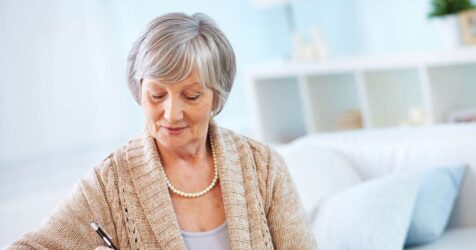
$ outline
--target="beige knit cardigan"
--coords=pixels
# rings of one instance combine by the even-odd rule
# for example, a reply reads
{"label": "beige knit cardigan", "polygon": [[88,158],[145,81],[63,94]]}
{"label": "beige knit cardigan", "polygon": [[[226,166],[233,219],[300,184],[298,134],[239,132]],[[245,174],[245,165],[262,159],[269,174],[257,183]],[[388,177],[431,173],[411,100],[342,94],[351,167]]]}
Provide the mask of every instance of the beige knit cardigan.
{"label": "beige knit cardigan", "polygon": [[[11,249],[93,249],[103,243],[90,227],[91,220],[96,220],[111,236],[116,245],[121,249],[186,249],[172,204],[158,152],[149,130],[145,128],[141,133],[96,165],[90,175],[77,183],[71,194],[56,207],[52,215],[36,230],[25,234],[10,246]],[[282,158],[267,146],[218,126],[212,121],[210,125],[210,132],[214,144],[230,241],[231,249],[317,249],[316,243],[292,180]]]}

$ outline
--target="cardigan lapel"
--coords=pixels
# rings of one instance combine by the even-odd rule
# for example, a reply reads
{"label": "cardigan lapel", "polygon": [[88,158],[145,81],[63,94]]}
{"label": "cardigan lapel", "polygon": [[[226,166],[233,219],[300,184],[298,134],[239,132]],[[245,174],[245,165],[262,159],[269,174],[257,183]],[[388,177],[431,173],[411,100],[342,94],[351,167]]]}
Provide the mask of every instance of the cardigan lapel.
{"label": "cardigan lapel", "polygon": [[[142,134],[136,141],[129,144],[127,151],[127,157],[129,164],[129,169],[133,183],[147,219],[162,249],[186,249],[171,200],[160,159],[154,139],[146,126]],[[215,148],[215,154],[218,166],[219,177],[222,193],[228,230],[232,249],[251,249],[250,233],[242,170],[240,163],[239,153],[230,134],[217,126],[213,119],[210,123],[210,132]]]}
{"label": "cardigan lapel", "polygon": [[132,179],[137,195],[144,210],[147,219],[161,248],[164,249],[180,249],[187,250],[183,240],[169,193],[159,155],[155,143],[155,139],[151,136],[149,131],[146,126],[141,137],[138,141],[139,145],[128,149],[129,168]]}
{"label": "cardigan lapel", "polygon": [[218,164],[219,177],[221,186],[226,218],[227,221],[231,247],[233,249],[251,249],[250,232],[243,180],[242,168],[240,164],[240,160],[239,153],[230,134],[226,130],[222,129],[212,120],[210,124],[212,138],[215,148],[215,153]]}

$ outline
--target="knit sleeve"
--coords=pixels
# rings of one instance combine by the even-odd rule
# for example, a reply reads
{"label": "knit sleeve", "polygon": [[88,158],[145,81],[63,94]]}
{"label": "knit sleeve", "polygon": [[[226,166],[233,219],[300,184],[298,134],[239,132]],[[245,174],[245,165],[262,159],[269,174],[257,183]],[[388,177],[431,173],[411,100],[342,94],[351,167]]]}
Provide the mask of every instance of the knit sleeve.
{"label": "knit sleeve", "polygon": [[284,161],[280,155],[274,151],[271,151],[269,167],[270,175],[274,175],[274,181],[271,187],[271,201],[267,216],[270,231],[275,249],[317,249],[316,242],[310,228],[310,224],[302,206],[297,190]]}
{"label": "knit sleeve", "polygon": [[[116,236],[116,232],[111,213],[110,204],[114,198],[110,191],[106,191],[106,187],[110,188],[111,184],[114,183],[111,164],[111,160],[108,158],[93,168],[90,174],[75,185],[71,193],[57,205],[52,214],[45,220],[39,228],[33,231],[26,233],[19,239],[12,244],[8,249],[93,249],[98,246],[103,245],[102,241],[90,227],[91,220],[94,220],[102,226],[110,235],[115,242]],[[34,207],[30,210],[34,213]]]}

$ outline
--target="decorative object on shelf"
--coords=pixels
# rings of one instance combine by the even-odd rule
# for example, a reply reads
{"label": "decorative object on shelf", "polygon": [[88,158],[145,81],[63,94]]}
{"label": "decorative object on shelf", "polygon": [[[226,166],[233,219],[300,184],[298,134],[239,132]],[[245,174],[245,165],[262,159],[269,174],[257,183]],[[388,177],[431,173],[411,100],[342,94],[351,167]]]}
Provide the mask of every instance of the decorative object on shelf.
{"label": "decorative object on shelf", "polygon": [[307,62],[323,60],[328,59],[329,55],[329,50],[324,36],[318,27],[314,27],[309,30],[309,32],[304,34],[300,33],[296,33],[293,38],[293,61],[298,62]]}
{"label": "decorative object on shelf", "polygon": [[468,10],[460,13],[460,24],[463,37],[463,40],[464,44],[472,45],[476,45],[476,10]]}
{"label": "decorative object on shelf", "polygon": [[404,121],[400,124],[403,125],[409,125],[414,126],[425,125],[426,121],[425,111],[423,107],[417,106],[412,106],[408,108],[408,115],[407,120]]}
{"label": "decorative object on shelf", "polygon": [[424,125],[426,120],[425,112],[423,108],[424,107],[414,106],[409,108],[409,113],[408,111],[409,116],[409,120],[410,124],[415,125]]}
{"label": "decorative object on shelf", "polygon": [[337,119],[337,129],[340,130],[358,129],[363,128],[363,125],[361,113],[359,110],[349,110],[339,114],[339,115]]}
{"label": "decorative object on shelf", "polygon": [[463,109],[453,111],[449,116],[448,121],[452,123],[461,123],[472,122],[476,122],[476,107],[471,108]]}
{"label": "decorative object on shelf", "polygon": [[432,9],[428,16],[431,18],[438,18],[434,20],[438,24],[440,32],[440,38],[444,47],[449,48],[454,48],[462,45],[462,37],[460,23],[458,19],[458,14],[463,11],[471,9],[475,7],[471,2],[471,0],[432,0]]}

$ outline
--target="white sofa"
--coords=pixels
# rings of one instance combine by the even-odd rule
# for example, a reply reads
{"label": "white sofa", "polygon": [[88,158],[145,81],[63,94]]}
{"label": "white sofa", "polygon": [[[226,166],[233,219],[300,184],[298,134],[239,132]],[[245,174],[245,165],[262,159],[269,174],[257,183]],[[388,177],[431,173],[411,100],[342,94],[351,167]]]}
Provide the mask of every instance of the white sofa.
{"label": "white sofa", "polygon": [[[318,192],[314,189],[320,186],[312,180],[319,180],[318,171],[300,169],[301,162],[312,162],[316,168],[324,165],[341,164],[340,160],[332,157],[315,157],[321,154],[327,154],[332,151],[343,157],[355,170],[363,181],[394,173],[400,173],[459,163],[468,164],[458,197],[452,212],[448,226],[442,237],[432,243],[407,249],[419,250],[442,249],[476,249],[476,124],[451,124],[445,125],[412,128],[408,127],[352,131],[309,135],[283,146],[275,146],[276,150],[283,156],[293,177],[306,209],[311,219],[314,220],[313,206],[318,207],[320,201],[323,197],[314,198]],[[331,189],[326,191],[328,196],[333,195]],[[297,156],[292,152],[301,151]],[[326,162],[316,162],[317,158]],[[301,157],[295,160],[291,157]],[[295,174],[304,171],[305,173]],[[351,184],[354,180],[349,180]]]}

